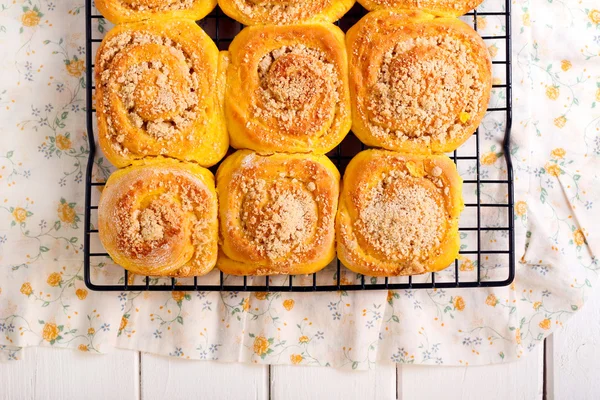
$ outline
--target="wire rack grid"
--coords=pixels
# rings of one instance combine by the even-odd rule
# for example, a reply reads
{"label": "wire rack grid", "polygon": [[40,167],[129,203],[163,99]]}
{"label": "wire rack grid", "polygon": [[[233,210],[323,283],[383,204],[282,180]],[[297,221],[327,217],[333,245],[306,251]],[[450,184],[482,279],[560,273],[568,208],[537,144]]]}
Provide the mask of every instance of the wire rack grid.
{"label": "wire rack grid", "polygon": [[[513,177],[510,147],[510,136],[512,120],[511,83],[511,21],[510,0],[503,0],[502,10],[475,10],[462,17],[477,30],[480,17],[496,18],[504,27],[501,34],[481,35],[488,46],[500,42],[504,47],[504,57],[493,59],[493,67],[505,76],[504,82],[494,82],[493,88],[504,92],[505,104],[488,107],[488,115],[495,114],[500,119],[502,149],[506,172],[497,179],[485,179],[482,173],[479,128],[473,136],[475,150],[465,156],[460,149],[449,155],[457,165],[461,162],[471,163],[470,171],[474,174],[474,179],[464,179],[465,187],[472,186],[472,199],[465,202],[465,212],[470,212],[475,226],[467,226],[461,222],[459,229],[461,236],[471,235],[471,240],[476,241],[476,247],[465,249],[461,246],[460,257],[464,261],[457,260],[442,273],[433,273],[418,277],[376,278],[355,274],[353,279],[345,279],[351,273],[337,260],[329,267],[330,275],[324,278],[326,272],[318,272],[311,276],[247,277],[230,277],[216,270],[212,278],[196,277],[184,280],[172,278],[162,280],[143,276],[139,282],[134,281],[127,270],[121,269],[119,281],[110,283],[96,282],[94,269],[105,264],[101,263],[93,264],[96,259],[110,260],[104,249],[97,251],[91,248],[93,243],[98,241],[98,231],[91,221],[98,208],[94,203],[92,191],[102,187],[105,183],[94,180],[95,157],[96,153],[94,91],[93,73],[95,50],[102,40],[102,30],[98,28],[107,24],[93,5],[93,0],[86,0],[86,65],[90,66],[86,72],[87,123],[90,153],[86,171],[86,187],[84,247],[84,278],[88,289],[99,291],[169,291],[173,290],[194,291],[320,292],[331,291],[418,289],[435,289],[506,286],[513,282],[515,271],[514,240]],[[229,18],[218,7],[199,23],[213,39],[220,50],[227,50],[236,33],[243,29],[242,25]],[[328,155],[338,167],[342,173],[351,158],[365,148],[351,132],[346,139]],[[481,189],[485,185],[499,185],[503,187],[505,202],[483,202]],[[345,31],[367,13],[358,3],[337,24]],[[484,275],[484,261],[491,257],[504,257],[500,266],[503,274]],[[482,246],[482,235],[501,234],[504,238],[505,247],[487,249]],[[487,211],[497,211],[504,223],[487,226],[482,223],[482,214]]]}

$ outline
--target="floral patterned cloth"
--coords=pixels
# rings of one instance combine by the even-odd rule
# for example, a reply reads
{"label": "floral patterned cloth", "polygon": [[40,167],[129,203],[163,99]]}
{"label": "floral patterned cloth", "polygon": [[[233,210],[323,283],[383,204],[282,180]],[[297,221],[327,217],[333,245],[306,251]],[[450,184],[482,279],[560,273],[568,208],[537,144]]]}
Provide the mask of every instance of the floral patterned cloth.
{"label": "floral patterned cloth", "polygon": [[[24,347],[41,345],[72,348],[91,353],[105,352],[116,346],[185,358],[264,363],[326,365],[364,369],[373,367],[378,360],[412,363],[457,365],[494,363],[519,359],[579,309],[597,282],[598,260],[594,255],[600,240],[599,218],[600,190],[594,182],[600,169],[600,13],[596,0],[583,0],[579,2],[516,0],[513,4],[513,31],[514,119],[511,151],[515,166],[515,209],[517,278],[512,286],[504,288],[461,290],[423,290],[380,292],[341,292],[314,294],[254,293],[94,293],[87,290],[82,280],[82,227],[84,196],[84,168],[88,155],[85,121],[84,0],[0,0],[0,133],[0,354],[9,361],[21,358]],[[481,127],[482,177],[492,179],[506,175],[504,158],[495,131],[504,131],[504,121],[491,118]],[[486,276],[506,267],[497,260],[462,259],[460,263],[460,273],[470,273],[479,261]],[[479,29],[503,32],[502,16],[478,16]],[[481,194],[499,202],[505,195],[490,188]],[[464,177],[473,179],[476,166],[458,166]],[[497,0],[487,0],[479,9],[484,11],[498,8]],[[501,235],[481,236],[486,243],[507,240]],[[504,50],[501,43],[489,45],[494,58]],[[501,217],[491,216],[491,227],[505,224]],[[493,101],[505,101],[499,88]]]}

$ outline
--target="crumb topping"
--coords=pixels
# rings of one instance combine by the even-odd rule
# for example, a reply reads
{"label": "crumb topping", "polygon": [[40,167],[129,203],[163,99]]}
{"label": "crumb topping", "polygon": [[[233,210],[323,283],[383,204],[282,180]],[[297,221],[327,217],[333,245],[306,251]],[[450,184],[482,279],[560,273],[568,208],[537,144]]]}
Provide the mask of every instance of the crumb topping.
{"label": "crumb topping", "polygon": [[288,24],[306,20],[318,14],[331,4],[332,0],[313,0],[309,1],[297,0],[234,0],[234,3],[238,10],[249,19],[263,23],[280,24]]}
{"label": "crumb topping", "polygon": [[462,132],[467,121],[463,115],[477,115],[480,111],[480,101],[485,95],[485,85],[481,81],[477,63],[473,61],[470,49],[457,38],[449,35],[412,38],[398,43],[383,55],[377,80],[371,88],[366,104],[371,132],[377,137],[394,137],[400,140],[418,140],[428,143],[433,139],[443,143],[453,139]]}
{"label": "crumb topping", "polygon": [[262,123],[280,131],[284,134],[307,138],[316,135],[325,135],[331,130],[339,129],[340,124],[347,111],[342,100],[343,83],[334,64],[328,60],[327,55],[322,51],[300,44],[291,46],[284,46],[263,56],[258,65],[258,72],[260,83],[255,103],[252,108],[254,116],[260,119]]}
{"label": "crumb topping", "polygon": [[[155,252],[174,247],[176,242],[183,240],[188,241],[196,248],[193,259],[200,263],[206,251],[203,245],[211,240],[208,220],[206,216],[210,209],[211,196],[204,184],[181,173],[173,172],[155,172],[150,178],[146,173],[132,182],[128,181],[126,188],[115,188],[117,192],[123,190],[116,203],[114,214],[114,230],[119,251],[131,258],[140,259],[153,256]],[[191,237],[183,237],[186,233]],[[173,256],[176,260],[178,255]]]}
{"label": "crumb topping", "polygon": [[[270,202],[259,208],[252,207],[243,211],[242,218],[244,224],[245,232],[252,235],[251,241],[259,253],[272,261],[283,257],[291,252],[296,245],[300,251],[311,234],[311,229],[317,218],[311,198],[303,191],[296,190],[292,192],[282,192],[273,187],[268,194]],[[261,192],[252,190],[248,192],[248,197],[245,206],[257,202],[256,196]]]}
{"label": "crumb topping", "polygon": [[[127,139],[128,132],[142,131],[159,141],[180,140],[187,135],[200,112],[199,106],[201,93],[199,79],[194,69],[197,60],[185,52],[181,45],[168,38],[141,31],[120,33],[104,44],[99,61],[99,86],[102,90],[102,105],[107,115],[107,134],[114,150],[124,157],[129,151],[124,143]],[[127,112],[129,127],[124,129],[121,125],[117,125],[116,118],[112,114],[123,111]],[[121,101],[114,101],[114,95]],[[153,54],[150,60],[147,54]]]}
{"label": "crumb topping", "polygon": [[372,248],[390,260],[416,262],[426,259],[435,248],[439,246],[443,238],[446,215],[443,202],[439,201],[439,194],[419,184],[412,175],[401,171],[392,170],[387,175],[383,175],[381,181],[366,194],[366,199],[360,208],[358,218],[354,224],[357,231]]}
{"label": "crumb topping", "polygon": [[317,162],[307,160],[271,161],[270,157],[263,157],[250,154],[242,160],[240,167],[234,172],[228,186],[231,205],[221,229],[226,232],[232,247],[249,259],[260,264],[270,266],[287,267],[309,261],[320,256],[320,248],[334,240],[334,224],[337,195],[332,195],[334,182],[327,171]]}
{"label": "crumb topping", "polygon": [[296,260],[299,254],[309,249],[319,218],[316,200],[300,181],[287,183],[285,179],[267,183],[263,178],[255,181],[245,180],[242,185],[243,199],[241,200],[240,217],[244,234],[246,238],[259,255],[272,261],[286,257],[288,262]]}
{"label": "crumb topping", "polygon": [[474,9],[482,0],[464,0],[460,1],[454,0],[371,0],[372,2],[381,6],[390,7],[409,8],[434,9],[439,10],[443,9],[461,11],[467,9]]}
{"label": "crumb topping", "polygon": [[147,11],[156,12],[167,11],[186,10],[192,8],[195,0],[121,0],[122,5],[131,11],[142,12]]}

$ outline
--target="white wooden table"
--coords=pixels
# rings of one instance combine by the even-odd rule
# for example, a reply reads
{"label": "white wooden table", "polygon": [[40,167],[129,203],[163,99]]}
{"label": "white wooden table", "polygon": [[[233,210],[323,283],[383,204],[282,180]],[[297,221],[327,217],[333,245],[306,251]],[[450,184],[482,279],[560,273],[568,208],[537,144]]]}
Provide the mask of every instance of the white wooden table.
{"label": "white wooden table", "polygon": [[14,400],[29,399],[138,399],[149,400],[202,399],[219,400],[272,399],[301,400],[320,399],[362,399],[434,399],[438,400],[471,399],[522,399],[526,400],[543,399],[600,399],[600,291],[586,305],[565,327],[520,362],[507,364],[481,367],[445,367],[397,366],[393,364],[380,364],[376,370],[365,372],[349,372],[317,367],[259,366],[188,361],[157,356],[133,351],[119,350],[104,356],[90,356],[73,351],[42,348],[28,350],[24,361],[0,364],[0,399]]}

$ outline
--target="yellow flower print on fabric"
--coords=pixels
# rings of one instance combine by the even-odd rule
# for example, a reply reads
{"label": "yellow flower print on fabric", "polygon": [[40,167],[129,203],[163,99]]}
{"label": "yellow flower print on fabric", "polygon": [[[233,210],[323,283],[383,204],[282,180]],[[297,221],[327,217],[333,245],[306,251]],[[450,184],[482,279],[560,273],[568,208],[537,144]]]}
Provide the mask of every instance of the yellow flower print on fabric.
{"label": "yellow flower print on fabric", "polygon": [[75,57],[71,60],[66,60],[65,63],[67,71],[71,76],[76,77],[80,77],[83,73],[85,70],[85,65],[84,60],[80,60]]}
{"label": "yellow flower print on fabric", "polygon": [[25,295],[28,296],[29,296],[32,294],[33,290],[31,285],[28,281],[21,286],[20,292]]}
{"label": "yellow flower print on fabric", "polygon": [[58,326],[54,323],[45,323],[45,324],[42,331],[42,338],[48,342],[53,343],[59,336],[59,331],[60,333]]}
{"label": "yellow flower print on fabric", "polygon": [[475,267],[471,259],[466,258],[468,259],[463,260],[459,268],[460,271],[462,272],[466,272],[473,271]]}
{"label": "yellow flower print on fabric", "polygon": [[268,293],[266,292],[256,292],[255,295],[256,299],[260,300],[264,300],[267,299]]}
{"label": "yellow flower print on fabric", "polygon": [[557,148],[551,151],[551,157],[555,159],[563,159],[566,154],[566,150],[562,148]]}
{"label": "yellow flower print on fabric", "polygon": [[71,202],[70,204],[65,198],[61,198],[59,204],[57,208],[57,214],[59,221],[65,224],[69,225],[73,228],[77,228],[77,223],[80,222],[80,218],[77,214],[76,209],[75,211],[76,203]]}
{"label": "yellow flower print on fabric", "polygon": [[251,306],[250,302],[248,298],[245,298],[242,303],[242,307],[244,311],[248,311],[249,310]]}
{"label": "yellow flower print on fabric", "polygon": [[184,300],[185,298],[185,292],[179,291],[173,291],[172,293],[172,297],[176,302],[180,302]]}
{"label": "yellow flower print on fabric", "polygon": [[72,144],[69,134],[65,135],[60,134],[56,136],[55,144],[56,142],[56,147],[61,150],[65,151],[70,149]]}
{"label": "yellow flower print on fabric", "polygon": [[62,276],[60,273],[56,272],[55,272],[51,274],[50,275],[47,279],[47,284],[50,286],[55,287],[60,285],[62,281]]}
{"label": "yellow flower print on fabric", "polygon": [[81,288],[76,290],[76,295],[79,300],[85,300],[88,294],[88,291],[85,289],[81,289]]}
{"label": "yellow flower print on fabric", "polygon": [[485,17],[479,16],[476,19],[478,29],[481,30],[485,29],[487,26],[487,20]]}
{"label": "yellow flower print on fabric", "polygon": [[562,170],[559,165],[552,163],[547,163],[545,166],[545,170],[549,175],[557,177],[561,175],[562,171]]}
{"label": "yellow flower print on fabric", "polygon": [[560,91],[559,87],[555,86],[546,86],[546,95],[549,99],[553,100],[557,100],[558,99],[560,95]]}
{"label": "yellow flower print on fabric", "polygon": [[600,24],[600,11],[596,9],[593,9],[589,12],[588,16],[590,20],[593,24]]}
{"label": "yellow flower print on fabric", "polygon": [[24,209],[20,207],[16,207],[12,213],[14,220],[18,223],[24,223],[28,215],[28,212]]}
{"label": "yellow flower print on fabric", "polygon": [[515,214],[520,217],[524,216],[527,212],[527,203],[524,201],[518,201],[515,205]]}
{"label": "yellow flower print on fabric", "polygon": [[61,203],[58,207],[57,211],[59,219],[63,222],[69,224],[70,224],[74,223],[76,218],[76,214],[75,210],[71,207],[70,207],[68,203]]}
{"label": "yellow flower print on fabric", "polygon": [[554,125],[559,128],[563,128],[565,125],[567,121],[566,117],[564,116],[563,116],[556,118],[554,121]]}
{"label": "yellow flower print on fabric", "polygon": [[573,231],[573,241],[577,246],[581,246],[585,244],[586,240],[584,232],[580,229]]}
{"label": "yellow flower print on fabric", "polygon": [[288,311],[292,310],[295,304],[295,301],[292,299],[287,299],[283,301],[283,307]]}
{"label": "yellow flower print on fabric", "polygon": [[303,360],[303,356],[299,354],[292,354],[291,356],[290,354],[290,359],[291,363],[296,365],[300,364]]}
{"label": "yellow flower print on fabric", "polygon": [[309,340],[308,336],[304,335],[300,337],[299,340],[300,343],[308,343],[310,339]]}
{"label": "yellow flower print on fabric", "polygon": [[495,295],[494,294],[490,294],[486,299],[485,303],[489,306],[494,307],[498,304],[498,301]]}
{"label": "yellow flower print on fabric", "polygon": [[255,354],[263,358],[273,350],[269,349],[272,340],[269,340],[263,336],[257,336],[254,340],[253,346],[253,350]]}
{"label": "yellow flower print on fabric", "polygon": [[548,319],[544,319],[539,323],[539,327],[545,330],[549,330],[551,326],[551,321]]}
{"label": "yellow flower print on fabric", "polygon": [[483,155],[481,159],[481,164],[484,165],[492,165],[496,162],[498,158],[496,153],[494,152],[488,152]]}
{"label": "yellow flower print on fabric", "polygon": [[464,300],[463,297],[459,296],[457,296],[452,299],[452,303],[454,307],[457,311],[462,311],[464,310],[466,305]]}
{"label": "yellow flower print on fabric", "polygon": [[561,69],[566,72],[567,71],[571,69],[572,65],[572,63],[568,60],[562,60],[561,63]]}
{"label": "yellow flower print on fabric", "polygon": [[37,6],[33,8],[35,9],[29,9],[26,7],[24,12],[21,17],[21,22],[24,27],[33,27],[37,26],[40,22],[41,18],[44,15],[38,10]]}

